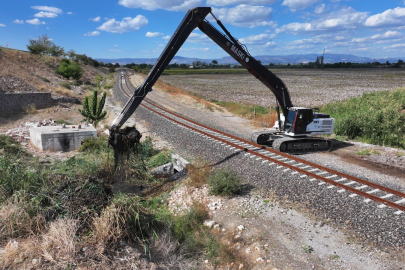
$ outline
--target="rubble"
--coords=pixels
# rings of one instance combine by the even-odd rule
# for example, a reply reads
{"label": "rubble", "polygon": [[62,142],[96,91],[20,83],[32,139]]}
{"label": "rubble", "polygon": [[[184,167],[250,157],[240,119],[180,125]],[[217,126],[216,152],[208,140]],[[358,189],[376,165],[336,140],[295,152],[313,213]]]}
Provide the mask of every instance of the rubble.
{"label": "rubble", "polygon": [[59,124],[56,124],[54,120],[50,119],[43,119],[43,120],[35,122],[22,122],[15,128],[7,130],[5,133],[1,132],[0,133],[11,137],[15,140],[19,142],[24,146],[28,145],[30,140],[29,129],[29,128],[33,127],[48,126],[56,126]]}

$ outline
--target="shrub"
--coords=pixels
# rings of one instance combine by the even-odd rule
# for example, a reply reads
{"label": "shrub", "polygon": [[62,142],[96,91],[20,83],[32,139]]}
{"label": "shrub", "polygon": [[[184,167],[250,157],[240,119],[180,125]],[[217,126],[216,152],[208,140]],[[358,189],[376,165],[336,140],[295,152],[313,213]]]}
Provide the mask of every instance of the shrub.
{"label": "shrub", "polygon": [[69,59],[62,59],[61,63],[60,63],[59,67],[56,71],[57,74],[61,75],[67,79],[75,79],[79,80],[81,77],[83,73],[83,71],[82,69],[76,62],[68,60]]}
{"label": "shrub", "polygon": [[70,90],[71,88],[70,84],[68,82],[62,81],[63,82],[59,82],[59,85],[65,88]]}
{"label": "shrub", "polygon": [[89,152],[97,150],[104,150],[108,147],[106,137],[100,137],[98,138],[92,137],[90,138],[84,138],[79,149],[80,152],[85,152],[89,151]]}
{"label": "shrub", "polygon": [[231,171],[228,169],[222,169],[217,171],[210,175],[208,179],[208,185],[210,186],[210,190],[212,194],[216,195],[229,196],[235,194],[239,194],[240,192],[240,185],[241,179],[235,172]]}

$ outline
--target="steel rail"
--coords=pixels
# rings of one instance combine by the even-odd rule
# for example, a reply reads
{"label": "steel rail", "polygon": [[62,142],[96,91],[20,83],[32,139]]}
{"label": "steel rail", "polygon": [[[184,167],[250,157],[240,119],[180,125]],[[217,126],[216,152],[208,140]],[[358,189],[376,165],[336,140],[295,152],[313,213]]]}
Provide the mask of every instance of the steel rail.
{"label": "steel rail", "polygon": [[[163,111],[181,119],[189,122],[193,124],[220,134],[253,146],[257,149],[253,150],[250,149],[203,131],[172,118],[146,105],[141,103],[141,105],[148,109],[169,120],[209,137],[227,144],[243,151],[287,168],[316,179],[341,188],[364,197],[405,212],[405,206],[393,202],[349,186],[321,176],[319,175],[286,163],[262,154],[255,151],[260,150],[264,150],[310,166],[342,177],[368,186],[374,188],[396,195],[399,197],[405,198],[405,194],[399,191],[386,187],[361,179],[315,164],[291,155],[286,154],[264,146],[246,140],[224,132],[209,127],[177,114],[146,100],[143,101]],[[123,92],[130,97],[130,96],[123,88],[121,80],[120,86]],[[126,76],[125,78],[125,84],[129,91],[133,91],[128,86]]]}

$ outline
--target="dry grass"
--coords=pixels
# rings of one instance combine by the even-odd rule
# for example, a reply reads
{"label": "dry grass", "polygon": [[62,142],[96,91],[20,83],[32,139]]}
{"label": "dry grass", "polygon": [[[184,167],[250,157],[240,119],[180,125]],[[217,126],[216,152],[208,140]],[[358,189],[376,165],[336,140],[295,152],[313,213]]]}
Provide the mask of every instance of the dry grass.
{"label": "dry grass", "polygon": [[105,248],[109,242],[114,242],[121,237],[123,233],[120,224],[121,223],[117,221],[120,217],[117,215],[119,214],[114,205],[110,205],[102,211],[101,216],[93,218],[93,228],[94,226],[93,233],[95,242],[99,245],[101,249]]}
{"label": "dry grass", "polygon": [[71,219],[62,219],[51,223],[47,231],[40,236],[30,237],[26,239],[16,241],[11,239],[2,257],[0,255],[0,266],[7,269],[24,269],[34,267],[32,266],[41,267],[42,263],[51,262],[55,269],[66,267],[69,263],[73,262],[76,252],[76,242],[75,237],[78,227],[78,221]]}
{"label": "dry grass", "polygon": [[157,257],[156,260],[159,261],[158,267],[162,269],[195,269],[196,265],[196,261],[191,259],[187,259],[183,251],[182,250],[178,241],[172,234],[169,230],[164,230],[155,238],[152,244]]}
{"label": "dry grass", "polygon": [[37,110],[34,104],[28,104],[24,109],[24,111],[28,114],[33,114],[37,113]]}
{"label": "dry grass", "polygon": [[76,97],[76,94],[73,92],[63,87],[57,86],[59,87],[57,87],[53,89],[53,93],[54,93],[65,96],[72,97]]}
{"label": "dry grass", "polygon": [[43,235],[40,247],[42,251],[42,255],[46,260],[57,263],[61,266],[66,266],[66,264],[73,261],[75,256],[76,248],[75,234],[76,234],[78,227],[78,221],[71,219],[61,219],[57,220],[50,225],[48,232]]}
{"label": "dry grass", "polygon": [[193,163],[188,170],[188,178],[186,182],[187,186],[199,187],[203,186],[207,181],[211,172],[211,167],[208,163],[208,162],[203,160],[199,158],[195,161]]}

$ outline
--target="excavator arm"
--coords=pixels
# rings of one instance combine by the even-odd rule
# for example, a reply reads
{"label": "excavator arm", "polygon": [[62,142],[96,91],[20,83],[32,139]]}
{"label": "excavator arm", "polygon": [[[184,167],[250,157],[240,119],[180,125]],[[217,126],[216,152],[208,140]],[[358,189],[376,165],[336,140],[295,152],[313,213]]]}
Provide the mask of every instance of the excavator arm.
{"label": "excavator arm", "polygon": [[190,9],[185,16],[153,67],[144,81],[134,92],[131,98],[128,100],[121,113],[114,121],[110,129],[110,132],[117,132],[121,127],[135,111],[143,100],[147,93],[151,91],[154,84],[158,79],[173,58],[191,33],[198,25],[199,21],[203,20],[211,12],[211,8],[205,7],[199,7],[194,9]]}
{"label": "excavator arm", "polygon": [[[263,66],[246,51],[243,47],[227,30],[219,20],[211,13],[211,7],[198,7],[189,10],[185,16],[155,64],[142,84],[134,92],[133,96],[128,100],[121,113],[114,121],[110,129],[110,137],[119,131],[122,126],[138,107],[148,92],[152,90],[152,87],[155,83],[191,33],[197,27],[209,37],[252,74],[264,84],[273,92],[285,116],[288,112],[287,107],[293,107],[288,90],[283,81]],[[210,13],[216,20],[219,26],[223,29],[226,34],[223,34],[210,24],[205,18]]]}

